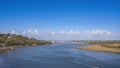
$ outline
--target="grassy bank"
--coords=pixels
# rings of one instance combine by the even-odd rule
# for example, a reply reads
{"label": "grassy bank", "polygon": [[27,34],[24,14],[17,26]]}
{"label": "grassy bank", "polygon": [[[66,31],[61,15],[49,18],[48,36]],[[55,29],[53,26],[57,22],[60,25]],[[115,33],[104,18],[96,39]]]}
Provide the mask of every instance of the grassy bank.
{"label": "grassy bank", "polygon": [[37,46],[40,45],[38,46],[48,44],[52,44],[52,42],[51,41],[41,40],[34,38],[30,38],[25,36],[12,34],[0,34],[0,53],[2,53],[8,50],[12,50],[10,49],[15,48],[26,46],[26,45],[31,46]]}
{"label": "grassy bank", "polygon": [[51,41],[41,40],[34,38],[30,38],[25,36],[12,34],[0,34],[0,47],[7,46],[14,46],[18,45],[23,46],[28,45],[32,46],[30,45],[38,45],[51,44]]}
{"label": "grassy bank", "polygon": [[119,53],[120,55],[120,50],[119,46],[120,46],[119,44],[105,44],[107,45],[103,44],[105,45],[97,45],[85,46],[79,46],[75,47],[75,48],[83,50],[87,50],[96,51],[106,52]]}

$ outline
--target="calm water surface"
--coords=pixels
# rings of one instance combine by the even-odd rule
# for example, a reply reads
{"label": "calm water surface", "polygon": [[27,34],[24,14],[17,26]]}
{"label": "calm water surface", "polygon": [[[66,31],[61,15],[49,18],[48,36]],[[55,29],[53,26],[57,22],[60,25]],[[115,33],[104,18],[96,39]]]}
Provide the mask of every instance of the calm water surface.
{"label": "calm water surface", "polygon": [[32,47],[28,47],[18,48],[12,51],[9,51],[3,54],[0,54],[0,68],[120,68],[120,54],[109,53],[105,52],[99,52],[91,51],[79,50],[72,47],[77,46],[84,46],[87,44],[54,44],[52,45],[40,46]]}

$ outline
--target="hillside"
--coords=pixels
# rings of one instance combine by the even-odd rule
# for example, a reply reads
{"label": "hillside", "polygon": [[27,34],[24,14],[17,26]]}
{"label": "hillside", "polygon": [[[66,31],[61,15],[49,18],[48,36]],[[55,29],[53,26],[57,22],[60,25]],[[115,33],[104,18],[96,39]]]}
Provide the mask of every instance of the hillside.
{"label": "hillside", "polygon": [[0,46],[17,46],[15,45],[19,46],[17,45],[21,46],[22,44],[22,46],[27,45],[40,45],[47,44],[51,44],[51,42],[50,41],[40,40],[33,38],[29,38],[21,35],[9,34],[0,34]]}

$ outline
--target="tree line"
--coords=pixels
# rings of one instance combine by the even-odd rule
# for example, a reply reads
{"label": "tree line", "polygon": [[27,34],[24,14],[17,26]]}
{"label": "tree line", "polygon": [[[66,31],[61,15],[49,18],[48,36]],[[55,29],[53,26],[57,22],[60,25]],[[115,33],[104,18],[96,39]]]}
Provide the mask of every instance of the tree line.
{"label": "tree line", "polygon": [[120,44],[120,40],[74,40],[70,41],[67,42],[76,42],[81,43],[82,41],[82,43],[95,44]]}
{"label": "tree line", "polygon": [[120,40],[87,40],[83,41],[83,42],[91,44],[120,44]]}
{"label": "tree line", "polygon": [[25,46],[23,45],[40,45],[47,44],[51,44],[51,41],[40,40],[33,38],[29,38],[21,35],[9,34],[0,34],[0,46],[10,46],[21,45]]}

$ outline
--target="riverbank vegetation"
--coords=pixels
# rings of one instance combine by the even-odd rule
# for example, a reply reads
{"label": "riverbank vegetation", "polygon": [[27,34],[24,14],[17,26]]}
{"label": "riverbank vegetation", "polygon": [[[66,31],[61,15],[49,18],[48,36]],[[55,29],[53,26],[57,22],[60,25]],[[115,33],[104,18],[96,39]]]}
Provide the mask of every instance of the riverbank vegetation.
{"label": "riverbank vegetation", "polygon": [[15,48],[26,46],[35,46],[47,44],[52,44],[52,42],[50,41],[40,40],[33,38],[29,38],[21,35],[9,34],[0,34],[0,53],[2,53],[9,50],[13,50]]}
{"label": "riverbank vegetation", "polygon": [[28,46],[35,45],[40,45],[47,44],[51,44],[51,42],[50,41],[40,40],[33,38],[29,38],[21,35],[9,34],[0,34],[0,44],[1,48],[3,46],[21,46],[30,45]]}
{"label": "riverbank vegetation", "polygon": [[120,48],[120,40],[88,40],[83,42],[86,43],[93,45],[99,45],[103,47],[116,48]]}
{"label": "riverbank vegetation", "polygon": [[75,40],[71,41],[68,42],[70,42],[83,43],[93,45],[100,45],[104,47],[116,48],[120,48],[120,40]]}
{"label": "riverbank vegetation", "polygon": [[90,46],[78,46],[74,48],[85,50],[99,51],[107,52],[118,53],[120,53],[120,40],[83,40],[85,41],[80,41],[88,44],[90,44]]}

